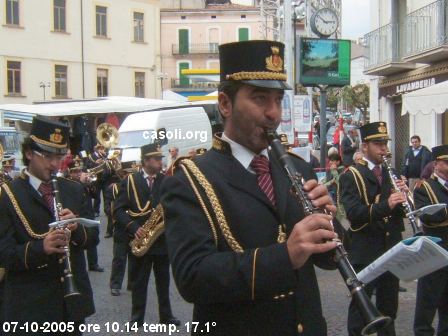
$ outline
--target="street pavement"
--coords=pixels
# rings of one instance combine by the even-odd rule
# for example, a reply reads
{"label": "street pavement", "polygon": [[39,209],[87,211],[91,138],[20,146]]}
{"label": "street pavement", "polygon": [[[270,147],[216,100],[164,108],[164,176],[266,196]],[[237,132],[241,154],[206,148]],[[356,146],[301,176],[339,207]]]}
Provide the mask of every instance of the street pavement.
{"label": "street pavement", "polygon": [[[130,320],[131,304],[131,294],[126,289],[126,275],[121,296],[115,297],[110,295],[109,283],[112,255],[112,239],[104,239],[105,218],[101,217],[102,224],[101,241],[98,247],[100,265],[105,268],[105,273],[89,272],[94,294],[96,308],[97,312],[86,321],[92,329],[94,324],[98,324],[97,331],[92,330],[83,334],[92,336],[107,335],[169,335],[169,332],[126,332],[126,322]],[[347,313],[349,302],[348,291],[338,271],[331,271],[317,270],[317,275],[320,288],[324,315],[327,319],[329,336],[342,336],[347,335],[346,327]],[[412,329],[417,282],[401,283],[408,291],[399,294],[399,310],[396,322],[397,335],[412,335]],[[175,316],[181,320],[182,324],[177,332],[170,335],[189,335],[184,324],[192,321],[192,305],[185,302],[179,294],[172,279],[170,288],[172,309]],[[158,323],[157,301],[154,280],[151,274],[148,292],[147,310],[145,322],[150,323]],[[409,227],[404,237],[411,236]],[[114,328],[119,331],[113,332]]]}

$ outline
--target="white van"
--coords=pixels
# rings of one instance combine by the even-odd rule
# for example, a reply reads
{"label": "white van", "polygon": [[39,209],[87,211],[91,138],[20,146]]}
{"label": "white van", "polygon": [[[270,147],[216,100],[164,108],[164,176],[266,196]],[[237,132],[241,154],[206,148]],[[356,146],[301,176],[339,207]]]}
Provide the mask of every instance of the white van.
{"label": "white van", "polygon": [[212,142],[212,132],[210,122],[206,113],[202,107],[187,107],[183,108],[169,109],[155,111],[151,111],[131,114],[124,120],[119,129],[119,143],[118,147],[123,150],[122,157],[122,161],[133,160],[140,157],[140,147],[146,144],[152,143],[156,140],[160,141],[163,154],[167,157],[169,148],[174,147],[178,147],[180,156],[187,155],[189,149],[205,148],[210,149]]}

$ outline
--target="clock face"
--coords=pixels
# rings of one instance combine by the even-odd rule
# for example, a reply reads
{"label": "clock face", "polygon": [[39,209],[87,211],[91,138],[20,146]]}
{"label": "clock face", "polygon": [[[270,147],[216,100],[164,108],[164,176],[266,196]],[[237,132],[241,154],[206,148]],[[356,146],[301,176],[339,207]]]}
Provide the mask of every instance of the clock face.
{"label": "clock face", "polygon": [[315,12],[312,18],[312,22],[311,22],[313,30],[316,34],[324,36],[330,36],[337,30],[339,22],[338,17],[335,11],[329,8],[322,8]]}

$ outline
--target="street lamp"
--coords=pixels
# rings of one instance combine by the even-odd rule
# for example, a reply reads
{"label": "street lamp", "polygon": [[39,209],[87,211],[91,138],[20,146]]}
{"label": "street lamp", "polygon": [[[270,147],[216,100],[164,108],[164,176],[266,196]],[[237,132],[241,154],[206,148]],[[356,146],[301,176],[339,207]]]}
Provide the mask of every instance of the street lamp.
{"label": "street lamp", "polygon": [[293,36],[294,42],[293,40],[294,60],[294,81],[293,79],[294,87],[294,93],[296,96],[297,92],[297,68],[298,64],[297,59],[297,21],[302,21],[306,16],[306,5],[304,0],[300,0],[298,1],[294,1],[291,3],[293,10],[292,14],[293,22]]}
{"label": "street lamp", "polygon": [[46,90],[47,86],[49,88],[51,87],[51,83],[50,82],[46,82],[42,81],[39,83],[39,87],[43,89],[43,99],[45,102],[46,98]]}
{"label": "street lamp", "polygon": [[168,79],[168,74],[164,73],[160,73],[156,75],[156,79],[160,80],[161,86],[161,97],[163,100],[163,81],[164,79]]}

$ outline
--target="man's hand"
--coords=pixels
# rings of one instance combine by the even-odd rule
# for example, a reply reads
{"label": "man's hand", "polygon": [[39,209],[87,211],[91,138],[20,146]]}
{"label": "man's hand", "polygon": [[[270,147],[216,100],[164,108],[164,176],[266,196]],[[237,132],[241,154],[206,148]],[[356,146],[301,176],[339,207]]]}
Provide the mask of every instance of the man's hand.
{"label": "man's hand", "polygon": [[318,208],[327,210],[331,213],[336,213],[336,209],[326,187],[323,185],[319,185],[316,180],[308,180],[304,185],[304,189],[307,193],[309,198],[314,206]]}
{"label": "man's hand", "polygon": [[68,245],[69,241],[69,239],[64,229],[57,229],[55,230],[50,230],[50,231],[45,237],[43,241],[43,245],[45,254],[49,255],[57,253],[64,253],[64,249],[63,247]]}
{"label": "man's hand", "polygon": [[144,237],[146,233],[144,229],[141,227],[140,226],[135,234],[135,238],[138,239],[140,239]]}
{"label": "man's hand", "polygon": [[405,202],[406,202],[406,198],[404,194],[401,192],[394,192],[389,196],[388,201],[389,208],[391,209],[391,210],[395,208],[396,206]]}
{"label": "man's hand", "polygon": [[333,216],[322,214],[313,214],[296,223],[286,243],[290,260],[294,269],[297,269],[304,265],[307,260],[313,254],[326,252],[336,248],[337,243],[331,240],[337,238],[337,234],[333,230],[333,228],[330,222]]}
{"label": "man's hand", "polygon": [[[60,220],[64,220],[69,219],[76,218],[76,217],[70,209],[66,208],[64,210],[63,208],[59,214],[60,216]],[[67,227],[71,232],[77,229],[78,225],[78,223],[74,222],[69,224],[68,223]]]}

